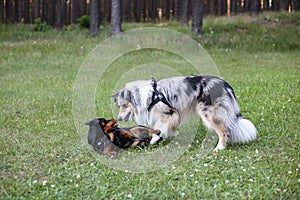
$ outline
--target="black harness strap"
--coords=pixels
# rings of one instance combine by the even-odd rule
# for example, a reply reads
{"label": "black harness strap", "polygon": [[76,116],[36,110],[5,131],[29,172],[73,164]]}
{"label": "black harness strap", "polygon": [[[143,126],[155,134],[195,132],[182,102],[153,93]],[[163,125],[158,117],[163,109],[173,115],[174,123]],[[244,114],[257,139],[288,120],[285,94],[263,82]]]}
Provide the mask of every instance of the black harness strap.
{"label": "black harness strap", "polygon": [[149,104],[148,109],[149,113],[150,111],[154,105],[155,105],[159,102],[161,102],[174,109],[170,104],[166,98],[163,94],[164,93],[159,92],[157,89],[157,83],[155,79],[153,77],[152,80],[153,83],[152,84],[153,89],[152,98],[150,105]]}

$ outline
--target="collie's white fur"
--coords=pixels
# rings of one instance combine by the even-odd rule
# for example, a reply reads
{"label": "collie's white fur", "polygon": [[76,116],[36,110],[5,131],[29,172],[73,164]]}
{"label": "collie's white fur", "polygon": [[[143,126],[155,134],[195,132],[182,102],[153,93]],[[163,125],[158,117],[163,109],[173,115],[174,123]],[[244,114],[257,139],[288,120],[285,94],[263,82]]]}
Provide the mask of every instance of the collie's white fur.
{"label": "collie's white fur", "polygon": [[[215,130],[219,137],[219,141],[214,151],[223,150],[227,141],[235,143],[243,143],[251,141],[256,137],[257,131],[254,125],[250,121],[243,118],[240,112],[233,89],[228,83],[218,77],[208,76],[189,76],[187,77],[174,77],[163,79],[156,81],[150,80],[136,81],[128,83],[119,91],[113,97],[115,102],[119,108],[118,120],[128,121],[133,116],[138,124],[150,127],[161,131],[161,137],[166,138],[177,135],[177,128],[190,117],[196,114],[200,116],[204,124],[210,129]],[[159,96],[163,96],[166,101],[158,101],[153,105],[153,100]],[[155,143],[157,136],[150,142]],[[157,93],[153,93],[156,89]]]}

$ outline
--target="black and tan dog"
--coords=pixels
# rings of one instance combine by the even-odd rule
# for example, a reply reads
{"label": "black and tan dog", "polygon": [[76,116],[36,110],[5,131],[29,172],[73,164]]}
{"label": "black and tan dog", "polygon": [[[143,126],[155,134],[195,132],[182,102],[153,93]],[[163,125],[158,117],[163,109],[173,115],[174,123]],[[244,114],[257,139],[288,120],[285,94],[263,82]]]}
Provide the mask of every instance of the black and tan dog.
{"label": "black and tan dog", "polygon": [[120,149],[124,149],[132,147],[139,147],[143,148],[149,144],[153,136],[155,137],[159,137],[160,131],[151,129],[144,126],[136,126],[128,128],[119,128],[116,120],[112,119],[108,120],[104,118],[96,118],[84,124],[89,125],[88,139],[88,143],[93,146],[94,150],[101,153],[115,157],[116,157]]}

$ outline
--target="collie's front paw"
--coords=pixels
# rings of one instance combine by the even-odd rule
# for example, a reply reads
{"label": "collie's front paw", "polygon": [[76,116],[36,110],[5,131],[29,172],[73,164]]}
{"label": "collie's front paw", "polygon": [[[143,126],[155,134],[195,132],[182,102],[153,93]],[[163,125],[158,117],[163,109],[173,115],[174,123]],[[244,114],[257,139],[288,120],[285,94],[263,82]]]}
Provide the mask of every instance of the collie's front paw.
{"label": "collie's front paw", "polygon": [[159,136],[155,134],[154,135],[153,133],[152,138],[150,142],[150,144],[155,144],[159,139],[160,141],[160,136]]}
{"label": "collie's front paw", "polygon": [[213,151],[213,152],[217,153],[219,151],[224,149],[226,147],[223,145],[218,144]]}

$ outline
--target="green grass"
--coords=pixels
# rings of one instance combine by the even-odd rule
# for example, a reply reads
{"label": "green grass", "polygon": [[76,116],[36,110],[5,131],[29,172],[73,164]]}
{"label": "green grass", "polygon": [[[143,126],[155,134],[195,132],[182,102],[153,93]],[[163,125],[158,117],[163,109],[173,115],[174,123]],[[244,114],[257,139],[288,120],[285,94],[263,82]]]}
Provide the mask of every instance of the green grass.
{"label": "green grass", "polygon": [[[300,102],[299,83],[300,72],[299,13],[291,15],[267,13],[253,18],[239,16],[231,19],[219,18],[215,19],[209,18],[205,20],[204,34],[202,38],[193,37],[203,44],[219,68],[222,77],[232,85],[238,98],[242,114],[253,121],[259,132],[257,139],[253,142],[245,145],[228,145],[226,149],[217,154],[211,153],[199,158],[200,144],[194,141],[189,149],[177,160],[162,170],[136,174],[113,170],[100,162],[83,146],[74,125],[72,114],[72,93],[77,71],[87,55],[95,46],[108,36],[109,27],[103,27],[102,34],[95,38],[88,38],[86,30],[65,30],[58,32],[51,30],[44,32],[33,32],[32,27],[21,25],[13,26],[0,25],[0,111],[0,199],[127,199],[129,194],[135,199],[292,199],[300,199],[300,150],[299,106]],[[121,72],[125,73],[132,66],[154,61],[179,68],[181,73],[192,73],[188,65],[178,57],[158,50],[146,50],[127,54],[114,62],[105,75],[115,74],[116,80]],[[97,89],[104,87],[104,93],[96,93],[97,115],[115,117],[101,106],[109,103],[114,84],[103,80],[99,82]],[[124,30],[144,26],[160,26],[178,30],[191,35],[189,26],[183,27],[176,23],[164,24],[124,24]],[[202,140],[205,129],[200,125],[195,140]],[[271,33],[271,39],[260,35]]]}

